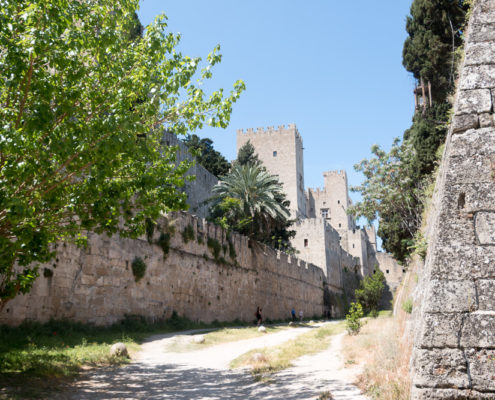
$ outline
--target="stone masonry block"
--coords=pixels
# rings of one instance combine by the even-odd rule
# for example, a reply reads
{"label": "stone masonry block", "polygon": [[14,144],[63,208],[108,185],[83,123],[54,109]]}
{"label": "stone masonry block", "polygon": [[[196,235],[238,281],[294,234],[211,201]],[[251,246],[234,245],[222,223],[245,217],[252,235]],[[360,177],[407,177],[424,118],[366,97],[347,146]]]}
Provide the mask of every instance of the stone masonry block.
{"label": "stone masonry block", "polygon": [[475,230],[476,234],[479,244],[484,245],[495,245],[495,211],[480,211],[475,214]]}
{"label": "stone masonry block", "polygon": [[480,42],[474,43],[470,42],[466,47],[465,58],[465,65],[495,64],[495,42],[489,41],[485,42]]}
{"label": "stone masonry block", "polygon": [[462,329],[461,335],[460,346],[467,348],[495,348],[495,313],[486,311],[477,311],[466,316]]}
{"label": "stone masonry block", "polygon": [[457,104],[456,115],[465,114],[469,114],[473,113],[478,114],[484,112],[490,112],[492,107],[491,91],[488,89],[477,89],[473,90],[465,90],[461,91],[459,95],[457,100]]}
{"label": "stone masonry block", "polygon": [[[458,346],[458,339],[461,331],[462,321],[462,314],[452,313],[425,313],[420,343],[420,348],[431,348],[435,347],[448,348],[454,348]],[[431,301],[436,301],[436,298],[428,300]]]}
{"label": "stone masonry block", "polygon": [[471,25],[470,30],[469,37],[469,41],[474,42],[492,41],[495,40],[495,23],[491,24],[482,24],[476,23]]}
{"label": "stone masonry block", "polygon": [[423,387],[450,387],[465,388],[469,387],[469,379],[467,371],[467,363],[464,357],[462,350],[458,349],[423,349],[416,352],[415,367],[415,375],[413,379],[415,385]]}
{"label": "stone masonry block", "polygon": [[476,271],[472,271],[473,278],[495,279],[495,246],[485,246],[479,245],[474,248],[476,254],[476,258],[475,263],[477,267]]}
{"label": "stone masonry block", "polygon": [[484,393],[472,390],[446,389],[441,389],[421,388],[413,387],[411,394],[411,400],[493,400],[495,397],[495,393]]}
{"label": "stone masonry block", "polygon": [[[491,181],[492,182],[484,182],[468,184],[457,184],[449,187],[450,191],[457,194],[457,209],[466,214],[472,214],[474,219],[475,212],[486,210],[494,207],[495,201],[495,182]],[[448,205],[455,208],[456,206],[454,203]]]}
{"label": "stone masonry block", "polygon": [[471,157],[477,155],[490,155],[495,154],[495,128],[481,128],[483,129],[469,130],[462,135],[454,135],[451,142],[450,155],[453,157]]}
{"label": "stone masonry block", "polygon": [[488,391],[495,391],[495,350],[491,349],[490,350],[484,349],[480,350],[472,349],[468,349],[466,353],[470,369],[470,374],[472,381],[472,388],[485,392]]}
{"label": "stone masonry block", "polygon": [[477,114],[465,114],[461,115],[455,115],[453,119],[452,126],[452,133],[461,133],[467,130],[472,129],[477,129],[479,126],[479,119]]}
{"label": "stone masonry block", "polygon": [[473,281],[462,281],[432,280],[429,285],[427,297],[429,298],[433,298],[437,301],[431,301],[427,303],[426,312],[453,312],[474,311],[476,308],[476,288]]}
{"label": "stone masonry block", "polygon": [[491,182],[495,179],[491,176],[495,174],[495,154],[489,155],[478,154],[467,158],[454,156],[450,157],[447,174],[447,180],[453,184],[460,183],[470,183]]}
{"label": "stone masonry block", "polygon": [[495,279],[481,279],[476,282],[478,296],[479,310],[482,311],[495,311]]}
{"label": "stone masonry block", "polygon": [[475,89],[490,88],[495,88],[495,68],[493,68],[493,65],[470,65],[463,67],[463,70],[459,86],[461,90]]}
{"label": "stone masonry block", "polygon": [[482,113],[478,115],[480,128],[494,127],[494,122],[493,115],[490,113]]}

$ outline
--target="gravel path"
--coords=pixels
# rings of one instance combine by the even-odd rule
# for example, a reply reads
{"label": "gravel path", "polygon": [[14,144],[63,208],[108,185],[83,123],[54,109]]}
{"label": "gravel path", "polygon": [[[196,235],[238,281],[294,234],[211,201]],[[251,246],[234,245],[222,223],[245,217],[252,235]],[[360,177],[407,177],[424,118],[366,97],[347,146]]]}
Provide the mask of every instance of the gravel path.
{"label": "gravel path", "polygon": [[[297,336],[315,327],[301,327],[246,340],[214,346],[203,350],[185,353],[164,352],[167,343],[177,338],[177,334],[160,335],[152,337],[142,345],[142,350],[136,361],[122,368],[99,369],[91,372],[84,380],[77,382],[76,391],[70,394],[64,393],[55,399],[88,400],[143,399],[206,400],[221,399],[244,400],[248,399],[293,400],[316,399],[321,392],[330,390],[336,400],[360,400],[365,399],[354,386],[344,383],[353,380],[339,369],[343,363],[336,355],[339,351],[342,335],[338,335],[333,339],[330,348],[319,354],[300,358],[293,367],[274,375],[274,382],[267,384],[255,382],[247,370],[229,370],[228,365],[231,360],[252,349],[277,345]],[[196,333],[198,331],[184,331],[181,335]]]}

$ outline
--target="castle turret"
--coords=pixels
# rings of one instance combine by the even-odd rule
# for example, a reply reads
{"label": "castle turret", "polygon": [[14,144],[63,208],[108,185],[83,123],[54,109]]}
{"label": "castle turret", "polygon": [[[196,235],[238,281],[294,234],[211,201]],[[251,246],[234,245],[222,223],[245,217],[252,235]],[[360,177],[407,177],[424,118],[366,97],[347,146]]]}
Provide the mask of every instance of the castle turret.
{"label": "castle turret", "polygon": [[290,203],[291,218],[304,218],[306,214],[306,198],[304,190],[303,144],[301,136],[295,124],[290,124],[286,128],[283,124],[276,129],[272,126],[255,130],[251,129],[237,131],[237,151],[249,141],[253,146],[258,157],[270,173],[278,176],[284,187],[285,192]]}

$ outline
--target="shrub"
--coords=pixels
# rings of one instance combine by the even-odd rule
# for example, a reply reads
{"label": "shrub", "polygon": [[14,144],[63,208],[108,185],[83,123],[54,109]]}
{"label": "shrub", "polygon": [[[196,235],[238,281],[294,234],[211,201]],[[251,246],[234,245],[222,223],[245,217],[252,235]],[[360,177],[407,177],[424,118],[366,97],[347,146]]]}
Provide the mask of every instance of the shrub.
{"label": "shrub", "polygon": [[355,290],[355,295],[356,301],[360,303],[367,311],[378,310],[378,305],[383,293],[385,287],[384,284],[385,278],[383,272],[375,265],[375,272],[372,276],[366,277],[361,281],[360,288]]}
{"label": "shrub", "polygon": [[410,299],[408,299],[402,303],[402,308],[405,312],[410,314],[412,313],[413,305],[412,299],[408,298]]}
{"label": "shrub", "polygon": [[46,278],[52,277],[53,275],[53,271],[47,268],[44,268],[43,272],[43,276]]}
{"label": "shrub", "polygon": [[347,330],[350,335],[357,335],[359,332],[362,326],[361,320],[360,320],[363,316],[363,310],[361,304],[357,302],[352,302],[350,306],[348,314],[346,316],[346,324]]}
{"label": "shrub", "polygon": [[220,243],[216,239],[209,237],[208,238],[207,243],[208,249],[209,247],[216,261],[217,260],[218,260],[220,254],[221,248],[221,247]]}
{"label": "shrub", "polygon": [[161,248],[163,252],[165,258],[168,254],[170,249],[170,241],[171,237],[170,233],[161,233],[156,243]]}
{"label": "shrub", "polygon": [[145,222],[145,227],[147,240],[151,245],[152,241],[156,223],[149,218],[147,218]]}
{"label": "shrub", "polygon": [[190,240],[194,240],[195,236],[194,233],[194,229],[192,225],[190,224],[185,227],[183,233],[182,231],[182,236],[184,243],[188,243]]}
{"label": "shrub", "polygon": [[139,257],[135,257],[132,263],[132,271],[135,278],[136,283],[137,282],[144,277],[146,269],[146,265],[144,261]]}
{"label": "shrub", "polygon": [[229,237],[228,241],[229,249],[229,255],[232,260],[235,260],[237,255],[235,249],[235,247],[231,239]]}

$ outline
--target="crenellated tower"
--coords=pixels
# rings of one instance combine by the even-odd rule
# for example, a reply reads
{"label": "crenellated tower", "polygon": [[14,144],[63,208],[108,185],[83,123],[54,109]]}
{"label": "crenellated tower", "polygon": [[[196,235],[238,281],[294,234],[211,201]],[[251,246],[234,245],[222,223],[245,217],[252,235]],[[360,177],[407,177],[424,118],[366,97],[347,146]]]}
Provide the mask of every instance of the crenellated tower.
{"label": "crenellated tower", "polygon": [[272,126],[265,128],[237,130],[237,152],[245,144],[249,141],[253,146],[258,157],[270,173],[278,176],[283,186],[290,204],[291,216],[294,218],[304,218],[306,215],[306,199],[304,185],[303,145],[301,136],[295,124],[289,124],[288,126],[280,125],[277,130]]}

